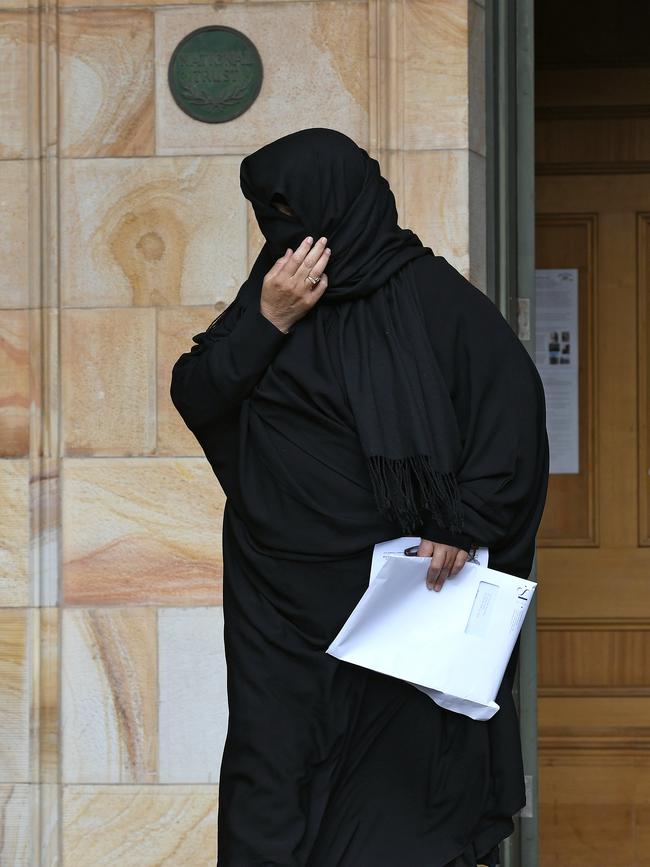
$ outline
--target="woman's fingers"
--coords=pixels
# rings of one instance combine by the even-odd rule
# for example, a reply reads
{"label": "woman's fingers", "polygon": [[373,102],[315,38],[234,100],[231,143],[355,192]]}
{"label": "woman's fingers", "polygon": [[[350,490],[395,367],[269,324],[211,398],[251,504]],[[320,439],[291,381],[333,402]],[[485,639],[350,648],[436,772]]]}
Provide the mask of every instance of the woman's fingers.
{"label": "woman's fingers", "polygon": [[284,273],[304,284],[307,275],[320,276],[327,266],[330,254],[326,250],[327,238],[321,237],[315,243],[306,238],[281,266]]}
{"label": "woman's fingers", "polygon": [[321,276],[327,266],[330,254],[326,245],[327,239],[323,236],[315,243],[305,256],[302,262],[295,273],[295,278],[303,282],[309,273],[313,277]]}
{"label": "woman's fingers", "polygon": [[426,581],[427,588],[439,591],[448,577],[454,577],[463,568],[469,556],[468,552],[453,546],[446,545],[422,538],[417,550],[417,556],[431,556],[431,561],[427,572]]}
{"label": "woman's fingers", "polygon": [[[329,260],[329,252],[325,252],[326,238],[319,238],[315,244],[307,236],[295,252],[288,248],[284,255],[279,258],[264,277],[260,301],[260,312],[280,329],[287,332],[295,322],[307,313],[318,301],[327,288],[328,280],[325,269]],[[306,279],[308,275],[320,278],[315,283]]]}
{"label": "woman's fingers", "polygon": [[429,568],[427,572],[426,583],[427,588],[439,591],[443,586],[445,581],[450,575],[454,566],[457,554],[459,549],[452,546],[434,543],[434,549]]}
{"label": "woman's fingers", "polygon": [[456,575],[463,568],[469,557],[469,553],[462,549],[459,549],[455,559],[454,564],[452,568],[451,575],[452,576]]}
{"label": "woman's fingers", "polygon": [[283,272],[289,277],[295,277],[303,262],[314,246],[318,246],[320,251],[325,246],[318,244],[314,245],[312,240],[307,237],[301,243],[298,247],[290,256],[283,268]]}
{"label": "woman's fingers", "polygon": [[[307,275],[314,277],[320,277],[325,280],[327,276],[324,273],[329,261],[331,252],[327,247],[323,251],[319,259],[311,266],[307,266],[304,275],[300,275],[300,270],[298,273],[303,281],[306,279]],[[306,281],[308,285],[313,285],[310,281]],[[314,289],[318,287],[313,286]]]}
{"label": "woman's fingers", "polygon": [[282,269],[290,256],[291,250],[287,249],[283,255],[274,262],[273,266],[269,270],[265,276],[270,278],[274,278]]}
{"label": "woman's fingers", "polygon": [[282,279],[291,279],[297,270],[311,246],[306,237],[295,251],[288,247],[289,255],[282,256],[280,272]]}
{"label": "woman's fingers", "polygon": [[441,587],[446,577],[445,568],[448,556],[448,546],[440,544],[434,543],[434,548],[433,552],[427,573],[426,582],[428,589],[434,589],[437,585],[438,581],[442,578]]}

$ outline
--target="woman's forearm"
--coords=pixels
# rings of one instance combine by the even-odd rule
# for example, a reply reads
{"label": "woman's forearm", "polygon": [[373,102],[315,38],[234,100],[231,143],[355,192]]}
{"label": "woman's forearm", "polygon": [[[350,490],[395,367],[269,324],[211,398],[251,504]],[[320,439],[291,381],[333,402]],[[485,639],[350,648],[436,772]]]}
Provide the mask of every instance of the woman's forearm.
{"label": "woman's forearm", "polygon": [[194,338],[197,344],[189,351],[180,356],[173,367],[170,388],[172,402],[190,429],[218,422],[219,418],[237,412],[242,401],[248,396],[283,343],[290,338],[291,332],[283,332],[261,313],[258,306],[253,304],[243,309],[231,332],[212,337],[203,333]]}

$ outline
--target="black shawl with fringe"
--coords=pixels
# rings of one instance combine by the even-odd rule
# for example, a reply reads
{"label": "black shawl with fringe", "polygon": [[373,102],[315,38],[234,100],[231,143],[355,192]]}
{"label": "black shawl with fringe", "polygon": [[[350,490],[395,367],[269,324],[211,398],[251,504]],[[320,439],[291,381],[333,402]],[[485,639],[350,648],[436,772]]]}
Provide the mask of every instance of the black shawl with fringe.
{"label": "black shawl with fringe", "polygon": [[[420,526],[425,510],[456,533],[463,529],[460,495],[454,472],[462,448],[450,398],[428,340],[421,312],[405,290],[398,272],[407,262],[432,253],[412,230],[399,227],[393,194],[375,159],[343,133],[325,128],[311,128],[281,137],[243,159],[240,173],[242,192],[251,202],[273,260],[283,255],[287,247],[297,248],[306,235],[326,236],[332,252],[327,270],[328,288],[318,303],[327,304],[355,300],[339,323],[342,354],[347,360],[344,370],[346,396],[352,409],[367,463],[377,507],[385,519],[396,519],[405,535]],[[294,215],[283,214],[271,201],[279,194],[290,205]],[[390,289],[378,292],[392,278]]]}
{"label": "black shawl with fringe", "polygon": [[[494,304],[442,257],[434,254],[411,230],[398,227],[394,197],[375,160],[344,134],[324,127],[298,131],[270,143],[241,160],[241,190],[251,202],[266,241],[233,302],[194,340],[196,345],[178,359],[172,375],[171,397],[188,426],[195,433],[221,484],[261,547],[297,558],[341,556],[393,535],[415,535],[470,550],[473,545],[489,546],[494,567],[527,577],[549,481],[544,391],[533,360]],[[332,252],[327,268],[328,286],[316,305],[286,333],[262,316],[259,305],[263,277],[288,247],[297,248],[307,234],[327,236]],[[280,195],[295,214],[285,215],[271,201]],[[283,509],[294,515],[293,526],[280,519]]]}

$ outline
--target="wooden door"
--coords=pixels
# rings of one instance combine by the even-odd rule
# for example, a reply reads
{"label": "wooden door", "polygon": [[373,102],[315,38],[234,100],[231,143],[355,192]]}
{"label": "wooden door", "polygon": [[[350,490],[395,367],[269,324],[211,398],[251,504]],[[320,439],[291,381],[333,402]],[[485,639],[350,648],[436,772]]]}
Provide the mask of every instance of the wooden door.
{"label": "wooden door", "polygon": [[650,112],[644,103],[650,90],[650,70],[620,68],[548,69],[539,78],[537,121],[536,262],[537,268],[579,268],[579,473],[551,475],[548,499],[538,539],[538,689],[540,784],[540,864],[546,867],[634,867],[650,864],[650,376]]}
{"label": "wooden door", "polygon": [[548,499],[539,536],[538,571],[538,624],[541,833],[542,865],[612,867],[650,864],[650,512],[650,462],[648,385],[650,274],[650,175],[541,177],[538,190],[537,267],[579,269],[579,370],[580,472],[551,476]]}

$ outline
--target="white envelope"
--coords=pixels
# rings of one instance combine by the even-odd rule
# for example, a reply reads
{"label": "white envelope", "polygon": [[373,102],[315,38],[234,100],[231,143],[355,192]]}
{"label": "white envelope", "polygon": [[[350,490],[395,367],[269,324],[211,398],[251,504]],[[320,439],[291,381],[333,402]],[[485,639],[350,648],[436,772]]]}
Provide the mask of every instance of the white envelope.
{"label": "white envelope", "polygon": [[500,708],[494,701],[537,583],[485,567],[487,549],[480,550],[481,562],[468,561],[456,576],[446,579],[441,591],[428,590],[425,583],[430,557],[408,556],[398,552],[412,544],[419,544],[420,538],[403,537],[376,545],[370,585],[326,651],[337,658],[403,679],[424,692],[440,706],[479,720],[489,720]]}

